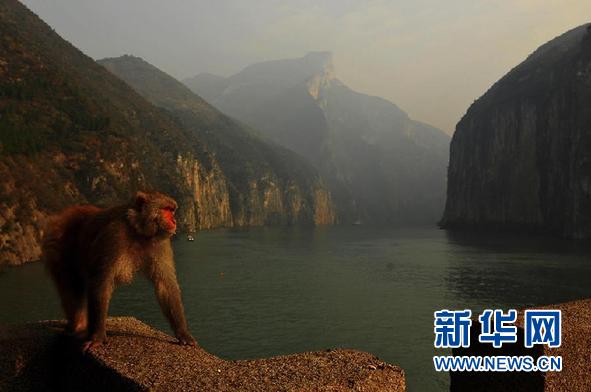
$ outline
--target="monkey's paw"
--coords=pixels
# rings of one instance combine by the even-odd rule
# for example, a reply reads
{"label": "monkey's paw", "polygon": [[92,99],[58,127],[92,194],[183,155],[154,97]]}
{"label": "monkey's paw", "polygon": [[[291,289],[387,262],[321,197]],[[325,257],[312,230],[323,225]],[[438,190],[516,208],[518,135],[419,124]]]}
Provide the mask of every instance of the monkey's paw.
{"label": "monkey's paw", "polygon": [[176,337],[180,345],[197,346],[197,343],[195,339],[187,332],[176,333]]}
{"label": "monkey's paw", "polygon": [[97,341],[88,341],[84,342],[81,349],[83,354],[85,354],[90,350],[99,346],[103,344],[103,342]]}
{"label": "monkey's paw", "polygon": [[106,342],[106,336],[99,336],[95,337],[93,336],[88,340],[84,342],[81,348],[83,354],[87,353],[88,351],[92,349],[100,346]]}

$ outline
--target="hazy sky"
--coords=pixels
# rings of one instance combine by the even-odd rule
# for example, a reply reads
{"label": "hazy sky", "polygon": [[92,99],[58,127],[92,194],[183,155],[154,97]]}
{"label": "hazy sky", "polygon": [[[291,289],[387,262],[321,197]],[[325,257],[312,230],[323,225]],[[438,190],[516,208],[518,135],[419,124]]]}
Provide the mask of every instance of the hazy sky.
{"label": "hazy sky", "polygon": [[299,57],[312,50],[329,50],[333,52],[337,76],[354,90],[390,99],[416,119],[430,123],[450,133],[469,105],[493,83],[541,44],[573,27],[591,21],[591,0],[412,0],[407,1],[299,0],[288,1],[268,0],[23,0],[26,4],[61,35],[90,56],[97,59],[125,54],[136,54],[179,79],[205,71],[222,75],[229,75],[254,62],[280,58]]}

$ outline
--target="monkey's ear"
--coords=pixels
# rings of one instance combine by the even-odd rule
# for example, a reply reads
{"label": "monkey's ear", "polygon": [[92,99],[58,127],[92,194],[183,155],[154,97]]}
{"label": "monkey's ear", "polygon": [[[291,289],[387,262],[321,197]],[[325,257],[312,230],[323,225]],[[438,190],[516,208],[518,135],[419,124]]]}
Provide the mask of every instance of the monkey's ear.
{"label": "monkey's ear", "polygon": [[133,201],[134,206],[137,210],[141,210],[143,206],[147,203],[149,196],[144,192],[138,191],[135,195]]}

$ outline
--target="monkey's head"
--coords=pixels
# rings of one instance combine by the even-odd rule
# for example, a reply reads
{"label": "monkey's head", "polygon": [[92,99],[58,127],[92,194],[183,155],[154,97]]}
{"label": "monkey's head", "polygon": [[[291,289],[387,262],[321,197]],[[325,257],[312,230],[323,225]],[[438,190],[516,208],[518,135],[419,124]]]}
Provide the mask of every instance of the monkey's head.
{"label": "monkey's head", "polygon": [[137,192],[131,201],[130,206],[127,212],[127,218],[132,228],[139,234],[146,237],[169,237],[176,233],[176,227],[175,212],[177,208],[177,204],[175,200],[163,194],[156,192]]}

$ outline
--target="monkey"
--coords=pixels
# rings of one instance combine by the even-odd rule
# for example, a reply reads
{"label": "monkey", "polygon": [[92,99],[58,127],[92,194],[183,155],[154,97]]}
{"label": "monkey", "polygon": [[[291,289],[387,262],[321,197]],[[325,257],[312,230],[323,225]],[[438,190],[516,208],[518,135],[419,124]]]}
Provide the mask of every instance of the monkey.
{"label": "monkey", "polygon": [[131,283],[136,273],[142,273],[152,282],[160,306],[180,345],[196,346],[196,342],[189,332],[184,313],[180,290],[177,280],[170,237],[176,233],[175,213],[177,209],[177,201],[159,192],[136,192],[130,203],[104,209],[91,205],[80,205],[67,208],[50,219],[42,244],[43,261],[57,289],[67,321],[66,332],[85,338],[82,348],[83,353],[106,342],[106,321],[110,300],[116,285]]}

